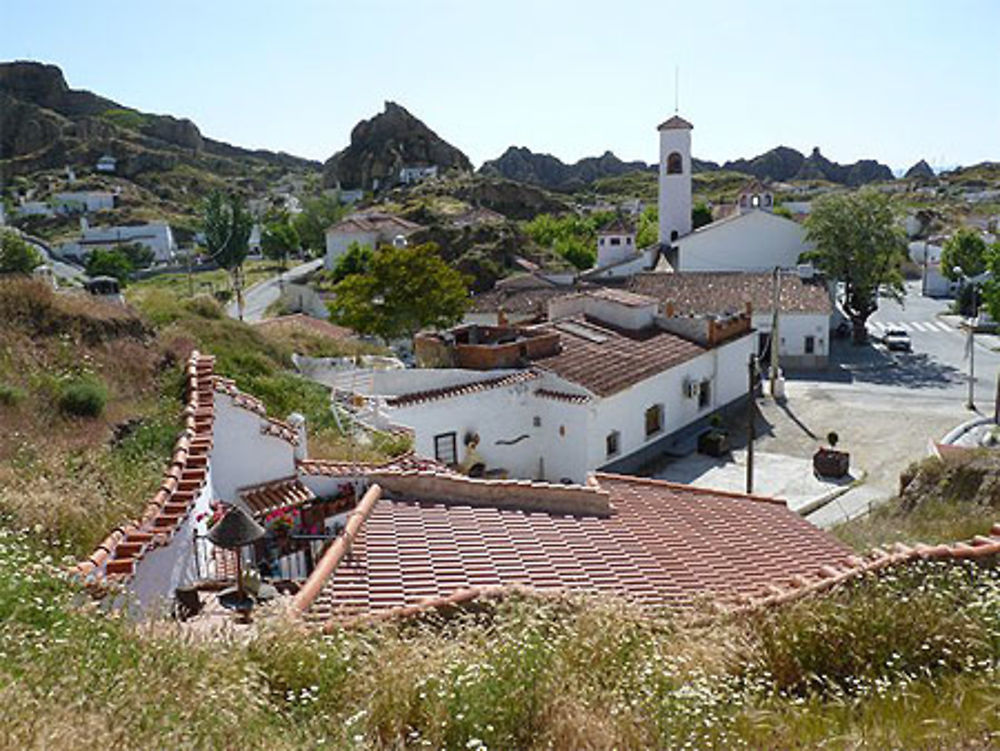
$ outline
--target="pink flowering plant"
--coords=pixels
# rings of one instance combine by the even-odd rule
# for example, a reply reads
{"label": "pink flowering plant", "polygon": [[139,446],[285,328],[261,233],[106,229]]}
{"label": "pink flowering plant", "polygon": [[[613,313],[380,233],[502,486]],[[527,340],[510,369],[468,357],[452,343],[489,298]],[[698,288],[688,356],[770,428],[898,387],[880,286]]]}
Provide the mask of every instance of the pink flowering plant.
{"label": "pink flowering plant", "polygon": [[227,509],[220,501],[216,500],[211,503],[209,510],[201,513],[196,516],[196,521],[200,522],[205,520],[207,529],[211,529],[226,515]]}
{"label": "pink flowering plant", "polygon": [[265,523],[268,529],[277,532],[290,532],[297,528],[300,524],[300,512],[298,508],[290,507],[286,506],[267,513],[265,517]]}

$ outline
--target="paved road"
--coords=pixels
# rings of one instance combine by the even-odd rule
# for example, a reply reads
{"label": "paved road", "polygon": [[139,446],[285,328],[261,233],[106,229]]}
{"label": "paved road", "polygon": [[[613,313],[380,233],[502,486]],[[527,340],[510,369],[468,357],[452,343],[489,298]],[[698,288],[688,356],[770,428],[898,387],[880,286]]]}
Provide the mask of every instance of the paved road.
{"label": "paved road", "polygon": [[[324,259],[320,258],[292,268],[280,275],[276,276],[254,285],[244,292],[244,311],[243,320],[250,322],[258,321],[262,319],[267,308],[280,298],[279,280],[283,282],[293,282],[322,267]],[[238,309],[235,301],[228,303],[226,310],[228,315],[233,318],[238,318]]]}

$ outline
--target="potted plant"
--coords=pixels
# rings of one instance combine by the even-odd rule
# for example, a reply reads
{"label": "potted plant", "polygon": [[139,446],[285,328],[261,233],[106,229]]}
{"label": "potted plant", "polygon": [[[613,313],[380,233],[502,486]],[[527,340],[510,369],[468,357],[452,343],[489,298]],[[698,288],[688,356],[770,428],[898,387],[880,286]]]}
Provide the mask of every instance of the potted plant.
{"label": "potted plant", "polygon": [[727,455],[730,450],[728,437],[728,433],[723,427],[723,422],[720,415],[716,414],[710,418],[710,428],[699,436],[698,443],[698,452],[715,457],[721,457]]}
{"label": "potted plant", "polygon": [[814,472],[820,477],[835,478],[840,478],[848,474],[850,463],[850,456],[848,452],[836,450],[836,446],[839,441],[839,436],[834,430],[826,435],[829,448],[821,447],[815,453],[813,459]]}

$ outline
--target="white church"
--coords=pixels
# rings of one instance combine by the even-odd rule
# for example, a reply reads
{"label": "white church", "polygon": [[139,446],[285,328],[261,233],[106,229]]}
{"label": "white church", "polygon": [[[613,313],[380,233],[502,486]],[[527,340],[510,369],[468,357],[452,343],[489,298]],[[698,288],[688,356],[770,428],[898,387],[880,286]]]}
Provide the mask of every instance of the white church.
{"label": "white church", "polygon": [[735,212],[724,219],[715,221],[692,232],[692,196],[691,123],[675,114],[658,127],[660,138],[659,173],[659,244],[661,252],[657,270],[672,271],[705,271],[754,272],[771,271],[775,268],[796,268],[800,255],[813,247],[805,240],[805,230],[798,223],[773,213],[774,205],[773,195],[757,181],[751,182],[739,195]]}

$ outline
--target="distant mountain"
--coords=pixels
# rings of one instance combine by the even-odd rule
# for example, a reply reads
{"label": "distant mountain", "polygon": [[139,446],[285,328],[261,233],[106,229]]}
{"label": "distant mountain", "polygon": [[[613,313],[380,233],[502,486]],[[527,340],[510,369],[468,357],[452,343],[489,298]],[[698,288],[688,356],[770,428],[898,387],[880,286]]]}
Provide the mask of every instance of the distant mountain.
{"label": "distant mountain", "polygon": [[[840,165],[825,158],[816,147],[808,158],[793,148],[780,146],[754,158],[729,161],[723,164],[693,158],[693,172],[699,173],[723,170],[742,173],[764,180],[780,181],[817,179],[853,186],[875,181],[894,179],[889,167],[872,160],[863,160],[847,165]],[[617,176],[635,171],[656,170],[656,165],[648,165],[643,161],[624,162],[609,151],[600,157],[582,159],[574,164],[567,164],[550,154],[537,154],[526,148],[512,146],[498,158],[485,162],[480,169],[481,173],[529,183],[560,191],[572,191],[587,187],[596,179]]]}
{"label": "distant mountain", "polygon": [[904,175],[904,179],[934,179],[935,175],[934,171],[925,160],[921,159],[907,170]]}
{"label": "distant mountain", "polygon": [[528,148],[511,146],[499,158],[485,162],[479,171],[483,175],[506,178],[561,191],[572,191],[586,187],[596,179],[649,169],[649,165],[642,161],[624,162],[608,150],[600,157],[584,158],[570,165],[549,154],[534,153]]}
{"label": "distant mountain", "polygon": [[384,111],[370,119],[359,122],[351,132],[350,145],[327,160],[324,165],[324,185],[332,187],[338,184],[345,189],[372,189],[377,181],[379,185],[396,183],[401,168],[405,166],[436,166],[442,171],[455,170],[471,172],[473,167],[465,154],[439,137],[435,132],[401,106],[393,102],[386,102]]}
{"label": "distant mountain", "polygon": [[0,175],[22,174],[38,170],[60,168],[65,165],[92,166],[98,157],[109,154],[118,158],[118,173],[128,178],[149,170],[166,170],[183,163],[192,164],[209,170],[230,173],[238,170],[231,160],[240,160],[292,169],[316,169],[319,163],[285,154],[261,150],[252,151],[203,137],[197,126],[190,120],[142,112],[88,91],[71,89],[57,66],[28,61],[0,63]]}

